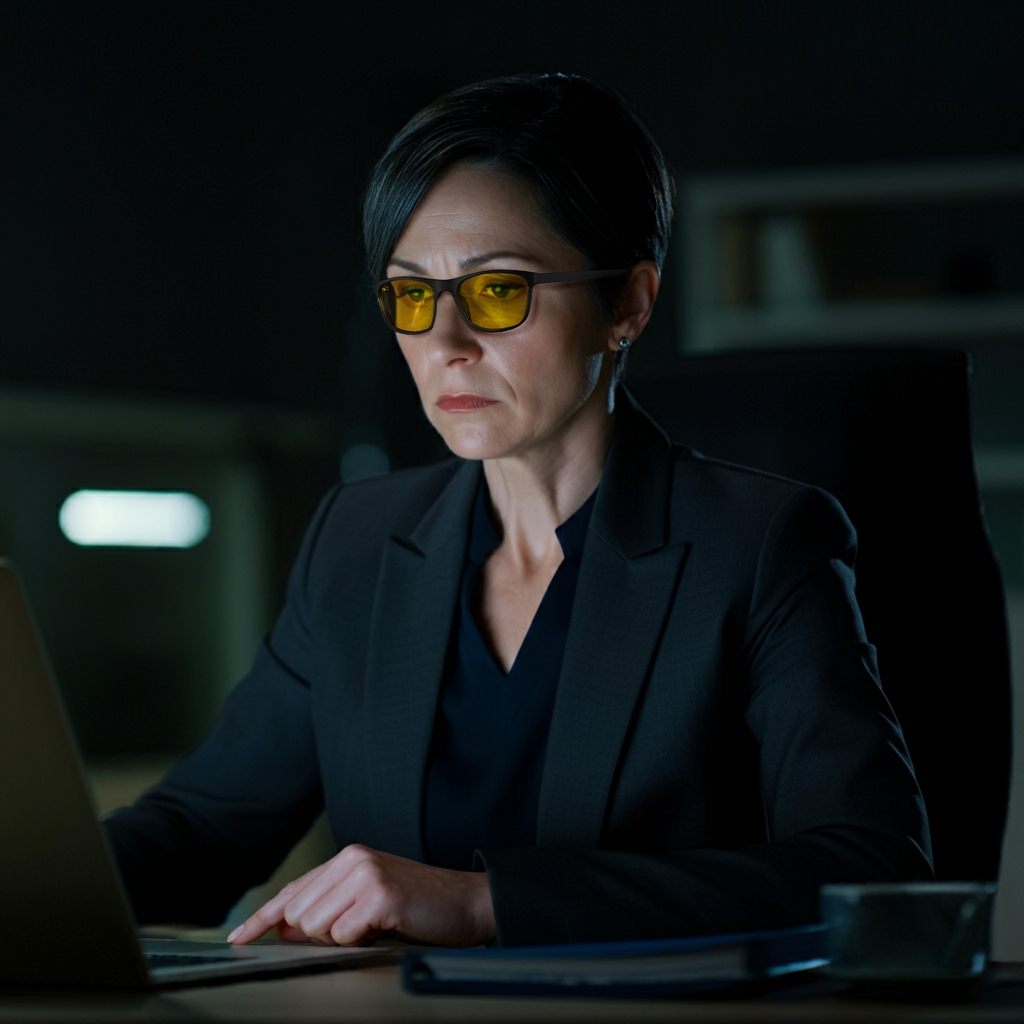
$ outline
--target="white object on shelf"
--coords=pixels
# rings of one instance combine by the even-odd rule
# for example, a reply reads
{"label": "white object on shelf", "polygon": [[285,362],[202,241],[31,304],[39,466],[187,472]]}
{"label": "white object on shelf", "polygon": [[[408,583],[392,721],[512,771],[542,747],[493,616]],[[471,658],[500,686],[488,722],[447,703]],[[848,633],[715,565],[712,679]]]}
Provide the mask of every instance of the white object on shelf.
{"label": "white object on shelf", "polygon": [[797,320],[814,311],[822,302],[822,289],[811,246],[804,225],[797,216],[787,214],[768,217],[761,226],[759,234],[758,267],[761,293],[765,304],[775,314]]}
{"label": "white object on shelf", "polygon": [[[1024,334],[1024,295],[994,294],[963,298],[945,297],[860,301],[823,302],[819,276],[802,215],[826,208],[877,207],[1024,199],[1024,160],[990,160],[958,163],[830,168],[693,179],[686,187],[681,207],[682,285],[680,292],[680,347],[687,351],[719,351],[737,348],[799,344],[897,343],[919,339]],[[735,281],[723,288],[723,229],[730,218],[747,219],[756,264],[752,279],[759,286],[762,302],[722,302],[723,292],[735,291]],[[731,237],[732,253],[743,248]]]}

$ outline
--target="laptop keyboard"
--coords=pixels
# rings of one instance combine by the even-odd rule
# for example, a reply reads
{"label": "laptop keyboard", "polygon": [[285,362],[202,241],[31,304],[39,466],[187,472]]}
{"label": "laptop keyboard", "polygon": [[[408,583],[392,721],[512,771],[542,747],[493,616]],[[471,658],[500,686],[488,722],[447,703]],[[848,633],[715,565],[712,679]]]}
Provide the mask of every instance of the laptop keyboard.
{"label": "laptop keyboard", "polygon": [[237,958],[232,956],[175,954],[145,953],[144,957],[147,966],[152,969],[175,967],[199,966],[209,963],[233,961]]}

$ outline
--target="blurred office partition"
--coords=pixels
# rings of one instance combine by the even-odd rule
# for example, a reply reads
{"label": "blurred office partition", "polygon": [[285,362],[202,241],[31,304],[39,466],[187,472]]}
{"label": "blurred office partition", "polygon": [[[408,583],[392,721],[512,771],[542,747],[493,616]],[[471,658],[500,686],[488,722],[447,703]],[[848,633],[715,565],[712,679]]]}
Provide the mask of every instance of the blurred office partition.
{"label": "blurred office partition", "polygon": [[316,502],[338,475],[336,431],[330,418],[294,413],[271,413],[246,408],[8,390],[0,392],[0,554],[13,559],[22,575],[86,760],[94,765],[165,763],[200,740],[231,686],[243,675],[279,604],[288,567]]}

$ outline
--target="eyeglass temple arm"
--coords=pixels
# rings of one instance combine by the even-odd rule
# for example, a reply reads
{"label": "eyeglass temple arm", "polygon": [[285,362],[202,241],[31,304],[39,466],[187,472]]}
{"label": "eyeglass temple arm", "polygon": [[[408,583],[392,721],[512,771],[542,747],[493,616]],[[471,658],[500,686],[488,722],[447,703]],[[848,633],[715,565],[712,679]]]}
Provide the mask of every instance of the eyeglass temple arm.
{"label": "eyeglass temple arm", "polygon": [[617,270],[591,271],[556,273],[538,273],[533,275],[534,284],[600,279],[630,274],[630,268]]}

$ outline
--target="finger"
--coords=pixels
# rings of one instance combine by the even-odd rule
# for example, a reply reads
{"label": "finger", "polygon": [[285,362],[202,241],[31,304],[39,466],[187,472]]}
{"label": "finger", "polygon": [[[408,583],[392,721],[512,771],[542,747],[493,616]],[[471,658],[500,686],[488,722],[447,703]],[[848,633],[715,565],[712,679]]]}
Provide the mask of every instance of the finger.
{"label": "finger", "polygon": [[245,944],[259,938],[282,920],[283,914],[282,910],[273,910],[270,902],[258,910],[228,935],[227,942],[234,944]]}
{"label": "finger", "polygon": [[261,907],[237,928],[228,935],[227,942],[235,944],[245,944],[260,937],[283,920],[285,907],[299,888],[302,878],[288,884],[275,896]]}
{"label": "finger", "polygon": [[371,945],[383,932],[378,928],[373,927],[357,900],[342,915],[335,919],[329,933],[332,941],[339,946],[364,946]]}
{"label": "finger", "polygon": [[280,921],[276,926],[276,931],[280,939],[289,942],[306,942],[308,938],[303,931],[290,925],[285,921]]}
{"label": "finger", "polygon": [[237,928],[229,934],[227,941],[234,944],[244,944],[255,940],[284,920],[284,909],[293,898],[319,877],[330,862],[320,865],[284,886],[278,893]]}
{"label": "finger", "polygon": [[298,913],[290,903],[285,909],[285,919],[287,923],[302,930],[310,939],[332,942],[332,927],[337,919],[346,913],[355,901],[357,895],[350,884],[344,882],[321,894],[318,900],[308,904]]}
{"label": "finger", "polygon": [[[322,900],[327,899],[341,887],[345,886],[354,867],[360,860],[342,852],[320,867],[315,875],[311,872],[302,878],[306,883],[291,894],[284,907],[282,915],[289,923],[296,925]],[[329,927],[329,923],[324,930],[325,935]]]}
{"label": "finger", "polygon": [[331,937],[335,945],[342,946],[371,946],[380,936],[386,933],[368,926],[365,922],[353,923],[353,915],[346,915],[335,923],[331,931]]}
{"label": "finger", "polygon": [[330,929],[331,938],[337,945],[369,945],[378,937],[391,929],[398,920],[398,903],[400,898],[392,887],[384,884],[371,873],[361,872],[362,877],[353,877],[351,884],[354,897],[344,911],[335,917]]}

